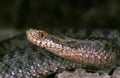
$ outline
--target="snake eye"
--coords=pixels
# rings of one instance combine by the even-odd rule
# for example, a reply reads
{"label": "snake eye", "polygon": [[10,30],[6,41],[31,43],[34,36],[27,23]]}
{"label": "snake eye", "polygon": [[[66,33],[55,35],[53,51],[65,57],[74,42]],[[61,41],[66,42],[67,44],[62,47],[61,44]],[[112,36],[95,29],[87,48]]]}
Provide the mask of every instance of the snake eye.
{"label": "snake eye", "polygon": [[45,32],[41,31],[42,32],[39,32],[40,37],[44,37],[46,35]]}

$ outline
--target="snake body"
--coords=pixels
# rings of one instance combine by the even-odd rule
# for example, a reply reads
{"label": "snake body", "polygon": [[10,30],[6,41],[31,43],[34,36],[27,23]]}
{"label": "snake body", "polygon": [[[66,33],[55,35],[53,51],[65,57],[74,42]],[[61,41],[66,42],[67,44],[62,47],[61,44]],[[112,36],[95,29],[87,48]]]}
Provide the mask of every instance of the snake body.
{"label": "snake body", "polygon": [[112,64],[115,64],[113,63],[117,60],[115,59],[116,57],[115,50],[113,48],[112,43],[108,42],[110,41],[104,40],[78,40],[70,39],[60,38],[55,35],[53,35],[47,32],[39,30],[31,29],[27,31],[27,36],[28,40],[34,44],[35,44],[46,49],[47,49],[53,53],[67,59],[75,61],[86,64],[91,64],[100,66],[104,66],[103,67],[108,65],[108,66]]}
{"label": "snake body", "polygon": [[[110,41],[105,39],[95,39],[93,40],[89,39],[81,40],[65,37],[67,36],[62,36],[62,37],[55,34],[52,34],[48,32],[40,30],[32,29],[30,29],[26,31],[27,40],[24,33],[20,36],[15,37],[7,40],[0,44],[2,45],[0,51],[4,53],[0,55],[1,60],[0,61],[0,77],[7,78],[11,77],[12,78],[23,78],[40,77],[45,76],[58,71],[63,70],[80,67],[81,68],[86,68],[89,66],[102,69],[106,68],[110,68],[115,65],[117,65],[116,61],[120,59],[120,54],[117,50],[119,46],[115,47],[111,40]],[[7,44],[9,43],[12,45],[6,46],[4,45]],[[14,44],[14,47],[10,47],[13,46]],[[30,41],[31,43],[28,42]],[[12,42],[17,42],[15,43]],[[118,43],[117,41],[116,44]]]}

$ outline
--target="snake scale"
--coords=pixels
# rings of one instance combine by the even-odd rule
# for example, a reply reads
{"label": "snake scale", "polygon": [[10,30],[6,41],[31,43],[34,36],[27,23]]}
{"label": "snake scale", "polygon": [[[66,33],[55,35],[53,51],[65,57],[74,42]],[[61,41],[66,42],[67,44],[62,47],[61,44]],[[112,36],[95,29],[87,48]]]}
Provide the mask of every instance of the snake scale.
{"label": "snake scale", "polygon": [[118,31],[114,30],[108,30],[110,29],[102,30],[95,29],[91,30],[83,29],[76,31],[71,30],[73,29],[68,29],[68,31],[59,31],[58,29],[54,30],[56,33],[51,32],[42,30],[30,29],[26,31],[26,35],[25,33],[3,41],[0,44],[0,53],[1,51],[0,58],[0,78],[29,78],[38,77],[43,78],[50,74],[65,70],[77,68],[94,69],[108,69],[116,66],[119,65],[120,55],[119,49],[120,45],[120,35]]}

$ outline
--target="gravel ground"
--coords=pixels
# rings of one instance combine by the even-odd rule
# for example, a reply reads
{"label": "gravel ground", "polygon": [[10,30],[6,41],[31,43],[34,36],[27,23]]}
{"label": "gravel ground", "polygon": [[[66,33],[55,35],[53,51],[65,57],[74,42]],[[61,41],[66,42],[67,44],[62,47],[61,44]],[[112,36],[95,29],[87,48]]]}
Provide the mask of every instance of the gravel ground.
{"label": "gravel ground", "polygon": [[58,77],[56,78],[120,78],[120,67],[117,67],[114,71],[112,75],[108,75],[108,73],[98,74],[100,73],[92,73],[88,72],[90,73],[86,72],[86,70],[82,69],[77,69],[74,71],[64,71],[60,73],[59,72],[56,76]]}

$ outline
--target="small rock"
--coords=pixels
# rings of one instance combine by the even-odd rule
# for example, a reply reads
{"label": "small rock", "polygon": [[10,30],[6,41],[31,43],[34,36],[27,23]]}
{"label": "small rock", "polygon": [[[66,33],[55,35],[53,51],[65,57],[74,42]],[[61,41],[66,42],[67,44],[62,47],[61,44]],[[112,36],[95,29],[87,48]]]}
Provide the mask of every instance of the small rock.
{"label": "small rock", "polygon": [[75,71],[71,72],[67,71],[63,71],[62,73],[57,74],[57,78],[100,78],[100,77],[98,73],[88,73],[83,69],[76,69]]}
{"label": "small rock", "polygon": [[110,76],[106,73],[103,74],[99,77],[104,78],[110,78]]}
{"label": "small rock", "polygon": [[120,78],[120,67],[117,67],[113,73],[112,78]]}

